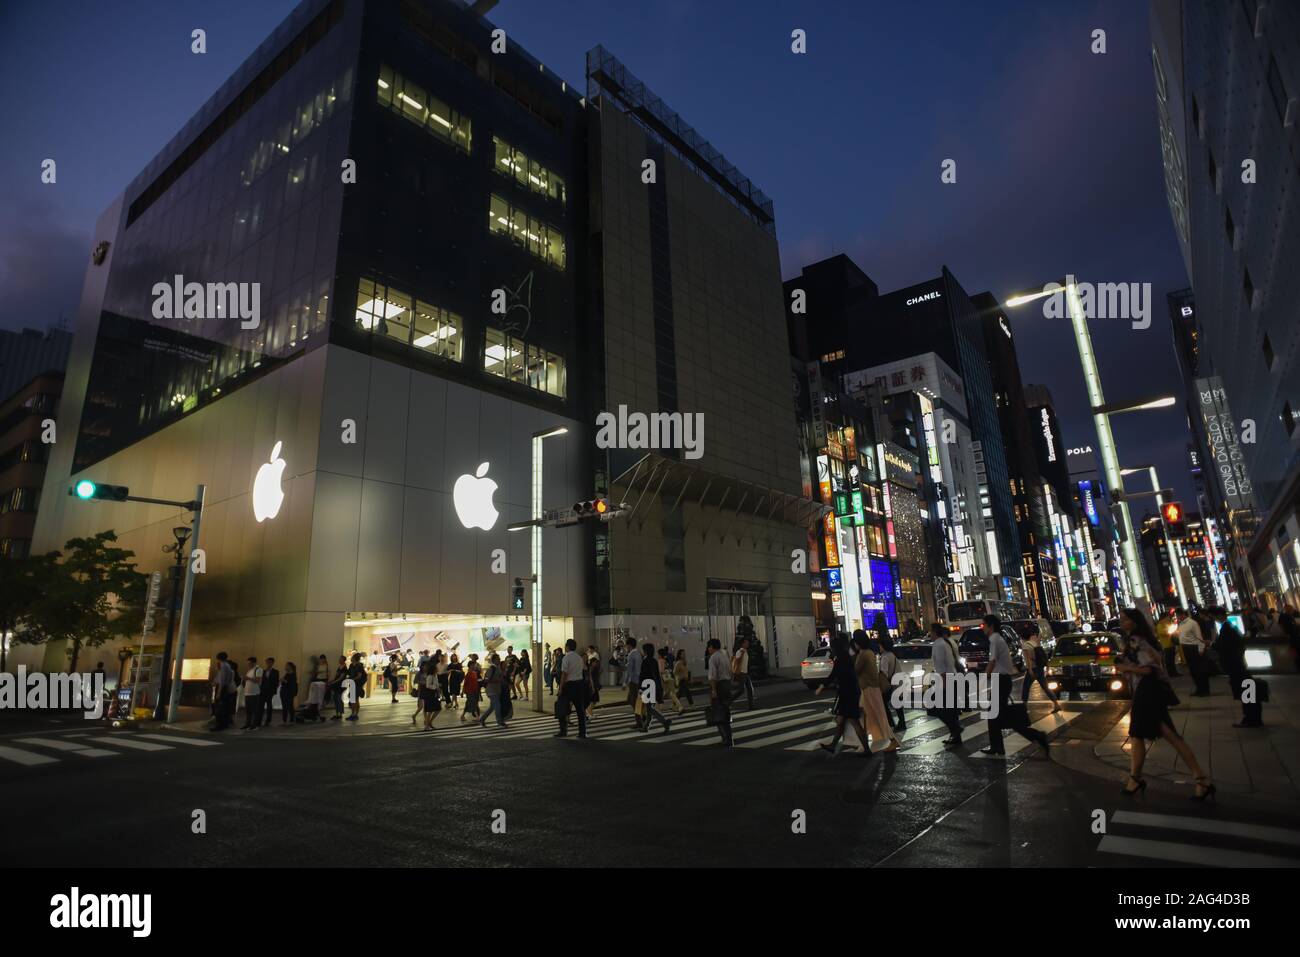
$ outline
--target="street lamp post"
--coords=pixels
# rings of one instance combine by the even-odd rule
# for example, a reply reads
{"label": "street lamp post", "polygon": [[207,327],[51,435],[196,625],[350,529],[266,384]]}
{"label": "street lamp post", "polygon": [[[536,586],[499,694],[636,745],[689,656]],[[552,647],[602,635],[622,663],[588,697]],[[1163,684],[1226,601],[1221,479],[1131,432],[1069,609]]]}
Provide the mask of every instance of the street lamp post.
{"label": "street lamp post", "polygon": [[189,526],[176,526],[172,530],[176,542],[170,546],[164,546],[163,550],[175,552],[175,561],[170,571],[172,582],[171,595],[168,606],[168,625],[164,645],[159,695],[154,708],[154,720],[166,720],[171,687],[171,668],[177,620],[180,606],[180,591],[186,555],[184,546],[192,531]]}
{"label": "street lamp post", "polygon": [[544,662],[543,625],[543,580],[542,557],[543,479],[543,442],[547,438],[567,433],[567,427],[554,427],[536,432],[532,438],[532,466],[531,499],[533,525],[531,529],[532,611],[533,679],[532,684],[533,711],[540,713],[544,711],[542,695]]}
{"label": "street lamp post", "polygon": [[1012,307],[1064,291],[1067,311],[1070,318],[1080,359],[1097,436],[1105,477],[1119,505],[1125,533],[1121,548],[1126,570],[1135,599],[1148,598],[1148,589],[1138,555],[1130,512],[1123,496],[1123,483],[1113,436],[1109,421],[1110,409],[1106,406],[1086,318],[1073,276],[1067,276],[1065,284],[1049,284],[1042,291],[1009,298],[1005,305]]}
{"label": "street lamp post", "polygon": [[[185,579],[180,618],[176,655],[175,679],[171,683],[167,719],[168,723],[173,723],[176,719],[182,682],[183,665],[188,633],[195,576],[194,563],[191,559],[186,565]],[[196,489],[191,527],[190,553],[191,557],[199,547],[201,518],[205,494],[205,485],[199,484]]]}

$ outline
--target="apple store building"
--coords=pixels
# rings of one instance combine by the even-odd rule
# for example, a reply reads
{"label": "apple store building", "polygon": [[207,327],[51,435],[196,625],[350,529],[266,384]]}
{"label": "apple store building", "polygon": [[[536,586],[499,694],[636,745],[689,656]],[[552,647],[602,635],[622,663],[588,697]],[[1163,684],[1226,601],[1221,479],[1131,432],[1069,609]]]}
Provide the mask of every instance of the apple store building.
{"label": "apple store building", "polygon": [[[129,487],[131,496],[186,502],[205,489],[183,676],[200,685],[216,652],[305,663],[321,655],[442,649],[467,654],[529,643],[532,609],[510,613],[513,580],[532,576],[531,532],[507,529],[531,518],[535,480],[547,508],[593,497],[592,415],[583,396],[581,258],[573,248],[582,223],[583,110],[579,94],[547,76],[537,80],[530,113],[504,77],[539,71],[521,49],[493,59],[494,83],[433,47],[421,10],[439,9],[487,52],[488,29],[464,8],[306,0],[256,51],[99,218],[94,234],[33,549],[60,550],[69,539],[111,529],[142,572],[162,571],[164,584],[153,633],[83,653],[78,666],[116,672],[119,649],[163,649],[173,528],[191,521],[185,509],[141,502],[79,501],[66,491],[79,478]],[[592,641],[594,531],[581,525],[543,531],[543,641]],[[64,670],[68,648],[17,645],[13,662]],[[534,469],[534,435],[548,431],[541,468]]]}

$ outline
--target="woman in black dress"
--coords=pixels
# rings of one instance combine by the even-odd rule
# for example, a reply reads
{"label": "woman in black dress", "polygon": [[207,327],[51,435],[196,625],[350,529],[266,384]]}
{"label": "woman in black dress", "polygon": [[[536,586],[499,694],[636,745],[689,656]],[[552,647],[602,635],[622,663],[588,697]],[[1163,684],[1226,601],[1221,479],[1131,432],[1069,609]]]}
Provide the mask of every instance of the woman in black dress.
{"label": "woman in black dress", "polygon": [[1126,648],[1115,664],[1116,672],[1128,674],[1132,693],[1129,728],[1131,742],[1131,772],[1122,792],[1130,796],[1145,789],[1146,782],[1141,774],[1149,742],[1163,738],[1174,748],[1195,777],[1194,799],[1202,801],[1216,792],[1216,787],[1204,773],[1191,749],[1176,731],[1169,714],[1169,706],[1177,702],[1165,670],[1163,652],[1144,616],[1137,609],[1122,609],[1118,625],[1126,640]]}
{"label": "woman in black dress", "polygon": [[837,696],[832,712],[835,717],[836,727],[831,743],[820,743],[821,748],[837,755],[844,735],[846,722],[851,722],[861,744],[864,757],[869,758],[873,755],[862,722],[859,685],[848,641],[840,635],[831,640],[832,672],[828,681],[817,688],[815,694],[820,695],[830,681],[835,682]]}
{"label": "woman in black dress", "polygon": [[452,652],[448,669],[449,697],[449,707],[453,709],[457,708],[464,676],[464,670],[457,654]]}
{"label": "woman in black dress", "polygon": [[431,731],[433,722],[441,710],[440,698],[442,682],[445,680],[446,674],[438,674],[438,657],[431,658],[423,668],[423,678],[419,694],[420,702],[425,716],[424,731]]}

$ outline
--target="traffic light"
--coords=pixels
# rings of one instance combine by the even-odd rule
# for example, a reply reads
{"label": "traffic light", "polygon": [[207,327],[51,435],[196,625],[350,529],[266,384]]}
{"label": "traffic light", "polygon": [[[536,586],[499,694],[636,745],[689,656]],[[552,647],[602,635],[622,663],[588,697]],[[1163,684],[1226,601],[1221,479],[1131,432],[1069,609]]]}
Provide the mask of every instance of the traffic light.
{"label": "traffic light", "polygon": [[574,503],[573,513],[580,518],[599,518],[607,513],[610,509],[608,502],[601,498]]}
{"label": "traffic light", "polygon": [[1180,502],[1173,501],[1162,504],[1162,516],[1168,530],[1169,538],[1185,538],[1186,530],[1184,522],[1185,514]]}
{"label": "traffic light", "polygon": [[125,486],[99,484],[86,478],[77,482],[69,488],[68,494],[83,500],[90,500],[94,499],[114,501],[125,501],[129,494],[129,488]]}
{"label": "traffic light", "polygon": [[522,578],[515,578],[512,590],[512,610],[519,611],[525,610],[525,587]]}

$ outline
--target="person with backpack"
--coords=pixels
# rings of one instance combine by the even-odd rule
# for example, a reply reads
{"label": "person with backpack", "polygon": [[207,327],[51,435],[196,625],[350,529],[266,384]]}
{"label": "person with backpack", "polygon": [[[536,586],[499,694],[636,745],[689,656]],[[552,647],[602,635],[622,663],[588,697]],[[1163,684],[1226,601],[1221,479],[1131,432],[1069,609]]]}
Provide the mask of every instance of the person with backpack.
{"label": "person with backpack", "polygon": [[397,691],[398,689],[398,680],[399,662],[397,654],[390,654],[389,660],[382,673],[382,676],[391,694],[391,703],[395,704],[398,703]]}
{"label": "person with backpack", "polygon": [[934,680],[942,683],[940,688],[942,707],[932,709],[931,713],[947,727],[950,736],[942,742],[946,748],[956,748],[962,744],[962,731],[957,709],[954,701],[949,700],[945,687],[949,680],[946,676],[963,674],[965,669],[960,660],[957,642],[942,622],[933,622],[930,627],[931,633],[931,669]]}
{"label": "person with backpack", "polygon": [[1021,704],[1027,703],[1032,686],[1036,682],[1041,686],[1044,693],[1053,705],[1052,713],[1057,713],[1061,711],[1058,697],[1049,688],[1046,681],[1046,671],[1048,663],[1048,657],[1041,643],[1041,636],[1035,626],[1023,644],[1026,673],[1022,681]]}
{"label": "person with backpack", "polygon": [[468,659],[465,670],[463,688],[466,701],[459,720],[463,722],[467,716],[479,717],[480,687],[480,667],[476,654],[471,654]]}

